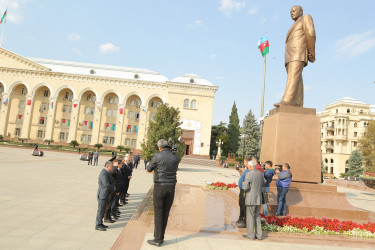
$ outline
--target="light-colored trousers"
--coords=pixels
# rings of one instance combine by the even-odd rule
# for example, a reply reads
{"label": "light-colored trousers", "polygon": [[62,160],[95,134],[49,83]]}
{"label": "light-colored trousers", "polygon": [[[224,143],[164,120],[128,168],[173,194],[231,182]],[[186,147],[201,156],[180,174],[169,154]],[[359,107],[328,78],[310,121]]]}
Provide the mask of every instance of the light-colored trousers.
{"label": "light-colored trousers", "polygon": [[301,61],[292,61],[288,63],[287,63],[286,67],[287,75],[287,82],[285,92],[281,102],[284,103],[295,106],[302,107],[303,107],[304,97],[303,83],[302,74],[303,69],[305,65],[305,62]]}
{"label": "light-colored trousers", "polygon": [[246,209],[246,223],[248,235],[249,237],[254,238],[255,236],[259,239],[263,238],[262,237],[261,219],[260,215],[260,211],[261,205],[256,205],[248,206],[247,204]]}

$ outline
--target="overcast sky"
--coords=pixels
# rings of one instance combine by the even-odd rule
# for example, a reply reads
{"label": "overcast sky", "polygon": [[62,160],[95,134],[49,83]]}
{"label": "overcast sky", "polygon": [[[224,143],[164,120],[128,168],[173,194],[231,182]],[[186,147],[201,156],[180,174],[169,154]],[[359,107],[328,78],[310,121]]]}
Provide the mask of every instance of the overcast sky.
{"label": "overcast sky", "polygon": [[21,56],[144,68],[156,71],[170,79],[188,73],[196,73],[219,87],[215,97],[213,123],[227,122],[234,101],[236,101],[241,121],[250,108],[259,119],[260,111],[263,71],[263,59],[257,47],[258,40],[267,32],[270,44],[270,53],[267,58],[265,109],[271,109],[274,103],[279,102],[285,89],[286,75],[284,64],[284,50],[286,34],[293,22],[289,13],[292,6],[298,4],[304,8],[304,14],[310,14],[313,18],[317,35],[316,52],[316,62],[307,66],[304,70],[305,98],[305,107],[316,108],[319,112],[327,105],[345,97],[351,97],[369,104],[375,104],[375,1],[371,0],[324,0],[305,1],[299,0],[238,1],[234,0],[128,0],[87,1],[79,0],[0,0],[0,9],[1,15],[8,6],[8,14],[3,47],[21,55]]}

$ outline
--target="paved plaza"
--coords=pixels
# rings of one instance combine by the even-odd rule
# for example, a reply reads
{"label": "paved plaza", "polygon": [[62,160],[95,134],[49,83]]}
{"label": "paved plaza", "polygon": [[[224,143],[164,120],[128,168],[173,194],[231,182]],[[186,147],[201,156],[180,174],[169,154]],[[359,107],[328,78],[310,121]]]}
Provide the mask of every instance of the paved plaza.
{"label": "paved plaza", "polygon": [[[108,157],[99,157],[99,166],[88,166],[86,162],[79,160],[79,154],[45,151],[45,157],[37,157],[31,156],[31,149],[0,147],[0,175],[2,179],[0,183],[0,213],[1,217],[0,238],[0,249],[110,249],[141,203],[152,185],[152,174],[146,173],[142,164],[134,171],[129,190],[129,204],[121,208],[122,214],[118,221],[113,224],[106,224],[110,227],[106,232],[94,231],[97,203],[96,196],[98,175]],[[165,249],[251,249],[292,249],[296,248],[315,249],[336,249],[336,246],[325,246],[317,244],[307,244],[302,241],[277,243],[271,239],[252,242],[241,239],[238,235],[206,234],[189,235],[168,234],[168,228]],[[178,184],[204,185],[205,181],[221,181],[231,183],[238,181],[238,174],[232,169],[187,165],[181,164],[178,173]],[[354,205],[359,205],[366,210],[374,209],[375,196],[367,195],[363,192],[345,189],[350,202]],[[152,239],[152,232],[147,231],[141,249],[155,249],[146,243],[147,239]]]}

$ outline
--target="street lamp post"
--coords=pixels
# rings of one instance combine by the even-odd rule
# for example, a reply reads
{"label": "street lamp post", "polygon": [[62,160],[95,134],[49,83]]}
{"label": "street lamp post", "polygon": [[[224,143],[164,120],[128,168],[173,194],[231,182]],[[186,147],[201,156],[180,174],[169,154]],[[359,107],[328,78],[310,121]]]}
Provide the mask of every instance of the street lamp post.
{"label": "street lamp post", "polygon": [[216,142],[218,147],[217,157],[215,157],[220,159],[221,155],[221,147],[223,143],[220,138],[219,141]]}

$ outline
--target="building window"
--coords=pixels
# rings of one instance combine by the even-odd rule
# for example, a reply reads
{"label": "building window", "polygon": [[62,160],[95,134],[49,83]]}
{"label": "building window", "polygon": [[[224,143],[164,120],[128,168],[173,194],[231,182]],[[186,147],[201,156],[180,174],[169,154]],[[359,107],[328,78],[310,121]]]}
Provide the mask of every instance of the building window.
{"label": "building window", "polygon": [[37,133],[37,138],[43,138],[44,131],[42,130],[38,130]]}
{"label": "building window", "polygon": [[117,104],[119,103],[119,98],[117,97],[114,98],[114,103]]}
{"label": "building window", "polygon": [[129,105],[133,105],[131,106],[135,105],[135,100],[133,99],[131,99]]}
{"label": "building window", "polygon": [[65,136],[65,133],[64,132],[60,132],[59,136],[59,140],[64,140]]}
{"label": "building window", "polygon": [[155,113],[151,113],[150,116],[150,121],[154,121],[155,119]]}
{"label": "building window", "polygon": [[48,90],[44,90],[43,95],[44,97],[48,97],[49,95],[49,91]]}
{"label": "building window", "polygon": [[196,100],[192,100],[191,103],[191,109],[196,109],[197,101]]}
{"label": "building window", "polygon": [[334,160],[332,159],[329,161],[332,163],[334,163]]}
{"label": "building window", "polygon": [[357,137],[357,132],[354,132],[354,137]]}
{"label": "building window", "polygon": [[89,94],[86,96],[86,100],[88,101],[91,101],[92,96]]}
{"label": "building window", "polygon": [[87,137],[87,142],[90,143],[91,143],[91,139],[92,137],[93,136],[89,135]]}
{"label": "building window", "polygon": [[360,110],[359,114],[363,114],[363,110]]}
{"label": "building window", "polygon": [[131,125],[127,125],[126,130],[126,132],[131,132]]}
{"label": "building window", "polygon": [[86,129],[92,129],[93,127],[93,122],[85,121],[83,123],[83,128]]}
{"label": "building window", "polygon": [[186,99],[184,101],[184,108],[189,108],[189,101],[190,100]]}
{"label": "building window", "polygon": [[330,173],[333,174],[334,172],[334,168],[332,166],[330,169]]}
{"label": "building window", "polygon": [[347,113],[350,113],[350,109],[347,109]]}
{"label": "building window", "polygon": [[338,109],[336,109],[336,113],[338,113]]}
{"label": "building window", "polygon": [[129,119],[133,119],[134,117],[134,112],[133,111],[129,111],[127,116]]}
{"label": "building window", "polygon": [[114,143],[114,137],[110,137],[110,139],[109,144],[113,145]]}
{"label": "building window", "polygon": [[112,104],[114,103],[114,98],[111,96],[109,96],[108,101],[111,105]]}
{"label": "building window", "polygon": [[22,88],[21,91],[21,95],[26,95],[26,91],[25,88]]}
{"label": "building window", "polygon": [[136,99],[136,103],[135,103],[137,108],[139,108],[141,104],[141,100],[140,99]]}
{"label": "building window", "polygon": [[45,125],[46,123],[46,117],[40,117],[39,122],[40,125]]}
{"label": "building window", "polygon": [[139,112],[135,112],[135,120],[138,121],[140,116],[140,113]]}
{"label": "building window", "polygon": [[42,112],[46,110],[47,110],[47,104],[46,103],[42,103],[40,107],[40,110],[38,111]]}
{"label": "building window", "polygon": [[23,119],[23,115],[19,115],[21,114],[17,115],[16,123],[17,122],[18,123],[22,123]]}
{"label": "building window", "polygon": [[66,133],[65,140],[68,141],[69,139],[69,133]]}
{"label": "building window", "polygon": [[354,126],[355,127],[357,127],[357,123],[355,121]]}
{"label": "building window", "polygon": [[15,136],[20,136],[21,134],[21,129],[20,128],[16,128],[15,131]]}
{"label": "building window", "polygon": [[155,109],[156,105],[156,102],[154,101],[152,101],[150,105],[150,107],[154,107]]}
{"label": "building window", "polygon": [[108,143],[108,136],[104,136],[103,139],[103,143],[106,144]]}
{"label": "building window", "polygon": [[86,115],[94,115],[95,110],[94,106],[93,108],[87,107],[86,107],[84,111]]}
{"label": "building window", "polygon": [[109,115],[109,117],[112,116],[112,110],[108,109],[107,108],[106,116],[108,117]]}
{"label": "building window", "polygon": [[71,113],[72,111],[72,106],[68,105],[63,105],[63,110],[61,110],[65,113]]}
{"label": "building window", "polygon": [[127,138],[125,140],[125,146],[129,146],[130,144],[130,140],[131,139]]}
{"label": "building window", "polygon": [[131,142],[131,146],[134,147],[136,146],[136,139],[132,139]]}
{"label": "building window", "polygon": [[357,147],[357,142],[353,142],[353,147]]}
{"label": "building window", "polygon": [[86,142],[86,135],[84,134],[82,134],[81,139],[82,144],[83,143]]}
{"label": "building window", "polygon": [[20,110],[21,109],[24,109],[25,107],[25,102],[21,101],[20,101],[18,106]]}

